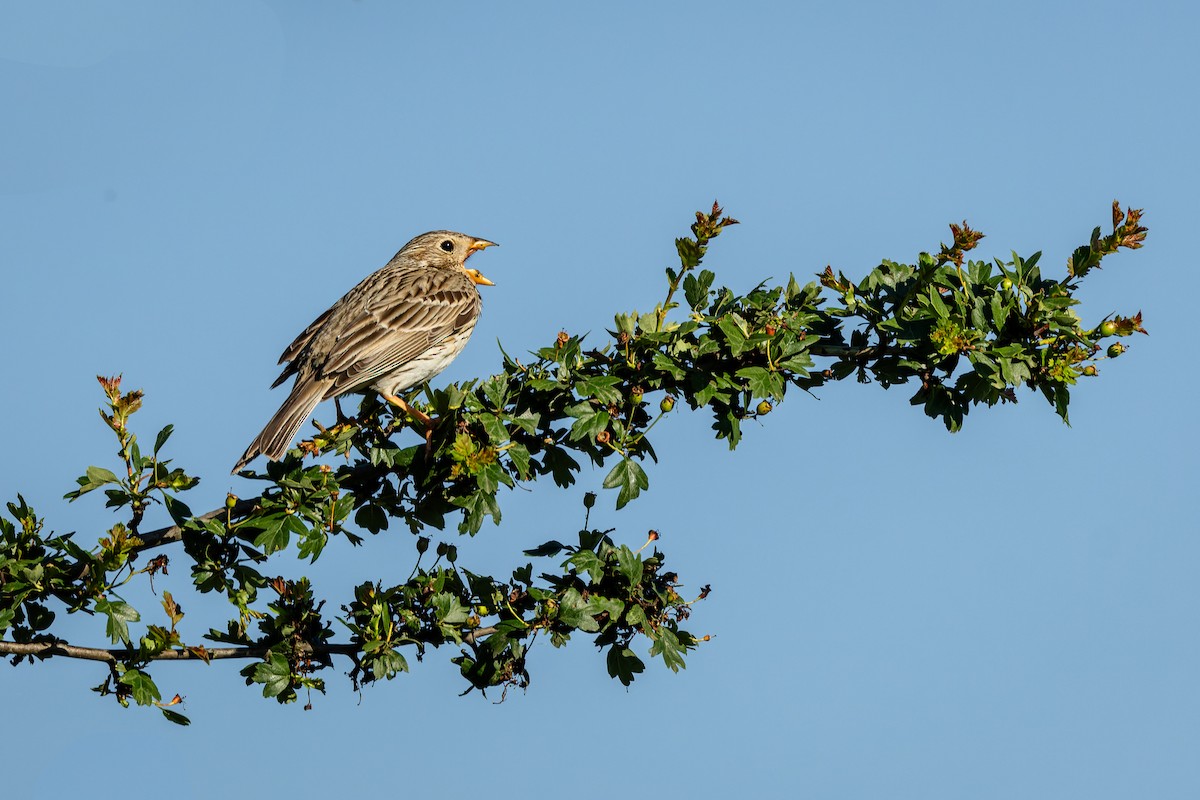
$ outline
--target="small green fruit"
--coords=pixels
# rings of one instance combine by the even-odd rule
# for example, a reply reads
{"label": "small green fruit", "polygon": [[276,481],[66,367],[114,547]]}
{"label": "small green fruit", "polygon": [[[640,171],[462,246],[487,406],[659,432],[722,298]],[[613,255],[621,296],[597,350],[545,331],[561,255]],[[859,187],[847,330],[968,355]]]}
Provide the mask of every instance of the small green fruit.
{"label": "small green fruit", "polygon": [[1099,328],[1100,334],[1105,337],[1109,337],[1115,335],[1118,329],[1116,322],[1109,320],[1102,323]]}
{"label": "small green fruit", "polygon": [[670,412],[673,408],[676,402],[674,397],[670,395],[666,395],[661,401],[659,405],[661,412],[666,413]]}
{"label": "small green fruit", "polygon": [[773,406],[768,400],[763,400],[757,405],[756,412],[759,416],[769,414],[773,410]]}
{"label": "small green fruit", "polygon": [[1125,346],[1119,343],[1114,343],[1113,345],[1109,346],[1106,352],[1109,358],[1115,358],[1121,355],[1126,350]]}
{"label": "small green fruit", "polygon": [[1001,281],[1000,286],[1002,290],[1007,291],[1011,291],[1014,285],[1012,279],[1006,278]]}
{"label": "small green fruit", "polygon": [[1084,376],[1093,377],[1097,375],[1097,368],[1093,365],[1089,365],[1083,368],[1082,373]]}

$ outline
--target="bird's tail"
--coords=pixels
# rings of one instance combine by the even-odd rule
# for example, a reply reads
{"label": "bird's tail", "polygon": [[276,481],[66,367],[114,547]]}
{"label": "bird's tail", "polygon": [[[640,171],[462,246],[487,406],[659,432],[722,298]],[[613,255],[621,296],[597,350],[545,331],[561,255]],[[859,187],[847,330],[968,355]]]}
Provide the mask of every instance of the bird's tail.
{"label": "bird's tail", "polygon": [[328,387],[327,382],[298,379],[287,399],[233,467],[232,474],[236,473],[257,456],[261,454],[273,461],[281,459],[301,426],[324,397]]}

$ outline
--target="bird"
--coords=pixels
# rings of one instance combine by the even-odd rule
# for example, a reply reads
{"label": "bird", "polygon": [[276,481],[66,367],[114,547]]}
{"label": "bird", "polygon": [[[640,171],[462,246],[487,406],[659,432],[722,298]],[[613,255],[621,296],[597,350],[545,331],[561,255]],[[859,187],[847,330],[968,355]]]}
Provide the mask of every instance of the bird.
{"label": "bird", "polygon": [[305,328],[283,352],[278,363],[286,365],[271,389],[295,377],[289,396],[236,463],[231,473],[235,474],[260,454],[273,461],[280,460],[303,423],[321,401],[371,389],[425,426],[427,446],[434,422],[399,397],[400,392],[424,384],[446,368],[463,350],[479,319],[483,303],[477,287],[495,285],[477,270],[465,266],[468,257],[496,243],[453,231],[439,230],[418,235],[402,247],[384,267],[369,275]]}

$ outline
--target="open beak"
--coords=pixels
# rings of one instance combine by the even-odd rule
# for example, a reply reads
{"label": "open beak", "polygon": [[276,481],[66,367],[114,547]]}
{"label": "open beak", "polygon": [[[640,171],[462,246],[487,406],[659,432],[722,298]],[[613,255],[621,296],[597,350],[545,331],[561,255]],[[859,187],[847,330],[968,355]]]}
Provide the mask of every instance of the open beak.
{"label": "open beak", "polygon": [[[464,268],[469,278],[477,285],[494,286],[493,282],[485,277],[477,270],[469,268]],[[480,239],[476,239],[468,246],[466,258],[469,258],[474,252],[481,251],[490,246],[498,246],[493,242]]]}
{"label": "open beak", "polygon": [[472,282],[478,285],[491,286],[496,285],[492,281],[485,277],[477,270],[466,267],[465,271]]}

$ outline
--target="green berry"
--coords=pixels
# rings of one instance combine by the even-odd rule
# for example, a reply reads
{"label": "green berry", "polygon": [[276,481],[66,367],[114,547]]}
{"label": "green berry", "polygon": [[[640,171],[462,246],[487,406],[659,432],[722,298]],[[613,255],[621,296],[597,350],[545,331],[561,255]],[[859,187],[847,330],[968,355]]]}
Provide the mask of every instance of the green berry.
{"label": "green berry", "polygon": [[1108,320],[1099,325],[1099,331],[1102,336],[1107,337],[1115,335],[1118,329],[1116,324],[1113,320]]}
{"label": "green berry", "polygon": [[1115,358],[1121,355],[1126,350],[1125,346],[1119,343],[1114,343],[1113,345],[1109,346],[1106,352],[1109,358]]}
{"label": "green berry", "polygon": [[756,412],[759,416],[769,414],[773,410],[773,406],[768,400],[763,400],[757,405]]}

